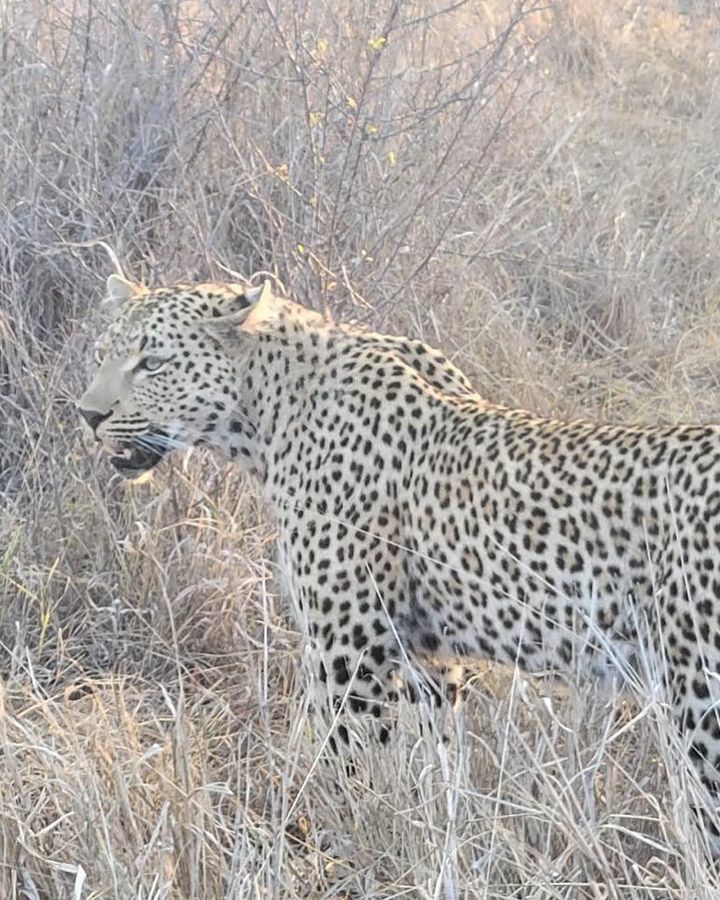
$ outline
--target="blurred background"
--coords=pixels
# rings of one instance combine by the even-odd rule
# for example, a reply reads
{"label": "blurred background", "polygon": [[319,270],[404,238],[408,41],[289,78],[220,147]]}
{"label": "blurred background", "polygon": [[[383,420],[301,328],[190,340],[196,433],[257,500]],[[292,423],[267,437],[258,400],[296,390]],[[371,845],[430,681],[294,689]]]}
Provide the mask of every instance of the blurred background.
{"label": "blurred background", "polygon": [[153,285],[271,273],[293,299],[380,330],[409,333],[443,349],[489,399],[555,416],[670,423],[719,419],[717,350],[720,342],[720,10],[712,0],[520,0],[260,0],[135,2],[8,0],[0,11],[0,889],[2,898],[499,897],[716,897],[687,805],[693,782],[660,707],[525,681],[516,673],[483,668],[473,684],[460,739],[440,751],[410,721],[384,756],[373,748],[355,777],[316,757],[323,743],[308,723],[299,643],[273,579],[273,525],[244,476],[197,452],[164,465],[148,485],[123,484],[81,434],[73,404],[92,368],[92,345],[107,318],[101,303],[105,279],[113,270]]}

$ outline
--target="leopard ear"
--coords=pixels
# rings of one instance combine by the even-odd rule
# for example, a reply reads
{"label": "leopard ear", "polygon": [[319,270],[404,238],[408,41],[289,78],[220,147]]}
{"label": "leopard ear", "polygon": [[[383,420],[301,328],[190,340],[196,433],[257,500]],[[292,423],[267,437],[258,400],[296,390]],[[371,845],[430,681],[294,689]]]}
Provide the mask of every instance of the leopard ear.
{"label": "leopard ear", "polygon": [[117,308],[132,297],[138,295],[142,290],[141,286],[132,283],[120,275],[112,274],[107,280],[106,286],[107,290],[106,303]]}
{"label": "leopard ear", "polygon": [[212,310],[212,318],[207,320],[207,325],[213,328],[226,329],[224,328],[241,326],[245,327],[262,315],[262,310],[272,301],[272,293],[269,279],[260,286],[256,287],[247,287],[240,285],[230,285],[238,290],[234,296],[224,301],[220,307]]}

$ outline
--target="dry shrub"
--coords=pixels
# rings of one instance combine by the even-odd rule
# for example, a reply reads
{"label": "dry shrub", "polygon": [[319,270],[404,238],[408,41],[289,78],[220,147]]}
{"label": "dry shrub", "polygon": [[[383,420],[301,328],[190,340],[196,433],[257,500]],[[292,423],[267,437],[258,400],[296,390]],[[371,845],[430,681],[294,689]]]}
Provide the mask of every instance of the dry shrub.
{"label": "dry shrub", "polygon": [[14,3],[2,10],[0,186],[0,561],[0,897],[22,898],[469,897],[577,898],[712,897],[716,889],[688,810],[695,784],[659,699],[634,704],[588,687],[563,692],[493,668],[481,669],[451,747],[438,749],[406,708],[390,748],[368,750],[354,777],[317,756],[323,740],[308,724],[298,642],[273,579],[271,522],[242,475],[198,454],[165,467],[150,485],[121,485],[79,436],[72,400],[87,376],[92,342],[102,320],[101,286],[116,257],[128,275],[154,282],[270,270],[300,301],[381,327],[421,336],[449,352],[488,397],[553,414],[670,422],[718,417],[718,17],[711,5],[663,2],[468,3],[294,2],[288,4],[98,3]]}

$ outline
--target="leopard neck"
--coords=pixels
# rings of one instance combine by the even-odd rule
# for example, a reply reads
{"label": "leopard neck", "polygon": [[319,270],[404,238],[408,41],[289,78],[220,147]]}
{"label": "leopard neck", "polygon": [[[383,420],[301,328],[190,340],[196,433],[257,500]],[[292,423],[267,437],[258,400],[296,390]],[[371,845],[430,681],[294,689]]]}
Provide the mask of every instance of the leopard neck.
{"label": "leopard neck", "polygon": [[239,386],[236,405],[226,421],[218,427],[213,442],[230,458],[263,482],[267,481],[270,463],[283,453],[284,439],[292,421],[302,414],[316,374],[323,371],[336,342],[337,331],[334,325],[319,315],[287,301],[281,301],[275,307],[272,317],[254,326],[252,330],[239,335],[236,351],[236,364],[239,376]]}

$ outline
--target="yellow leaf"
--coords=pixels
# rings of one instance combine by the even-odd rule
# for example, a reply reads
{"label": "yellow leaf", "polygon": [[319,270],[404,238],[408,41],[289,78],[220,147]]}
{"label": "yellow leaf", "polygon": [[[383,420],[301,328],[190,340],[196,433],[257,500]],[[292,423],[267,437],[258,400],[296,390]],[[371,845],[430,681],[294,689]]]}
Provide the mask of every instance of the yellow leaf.
{"label": "yellow leaf", "polygon": [[358,106],[356,101],[353,97],[349,96],[348,96],[346,101],[348,106],[350,109],[357,110]]}
{"label": "yellow leaf", "polygon": [[376,135],[379,131],[378,126],[373,123],[367,123],[365,127],[366,134],[371,135]]}
{"label": "yellow leaf", "polygon": [[318,111],[310,111],[309,118],[311,126],[314,127],[322,121],[324,117],[322,112]]}
{"label": "yellow leaf", "polygon": [[321,60],[325,55],[328,48],[328,42],[323,38],[319,38],[316,43],[316,53]]}
{"label": "yellow leaf", "polygon": [[368,45],[372,50],[377,51],[381,50],[385,45],[387,41],[386,37],[382,36],[378,36],[369,40]]}
{"label": "yellow leaf", "polygon": [[299,243],[297,246],[297,250],[300,255],[301,253],[301,255],[305,253],[305,249],[304,245]]}
{"label": "yellow leaf", "polygon": [[394,150],[390,150],[387,155],[389,165],[394,168],[397,162],[397,155]]}

